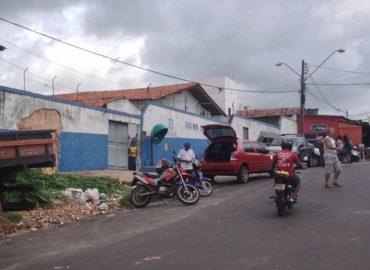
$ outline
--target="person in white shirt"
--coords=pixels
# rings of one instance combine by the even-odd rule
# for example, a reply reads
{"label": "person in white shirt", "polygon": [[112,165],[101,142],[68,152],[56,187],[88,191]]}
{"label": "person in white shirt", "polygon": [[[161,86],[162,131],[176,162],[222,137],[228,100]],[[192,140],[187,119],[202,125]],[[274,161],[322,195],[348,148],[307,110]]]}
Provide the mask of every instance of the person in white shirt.
{"label": "person in white shirt", "polygon": [[337,182],[339,177],[342,170],[342,168],[340,162],[338,158],[337,151],[341,151],[343,149],[341,148],[336,146],[336,143],[333,137],[335,133],[335,129],[334,128],[330,128],[329,130],[329,134],[324,138],[324,148],[325,170],[325,188],[331,187],[329,184],[330,174],[334,172],[334,179],[332,183],[332,186],[336,187],[340,187],[341,185]]}
{"label": "person in white shirt", "polygon": [[193,174],[193,169],[192,164],[195,159],[195,155],[193,150],[189,147],[191,147],[191,145],[188,141],[184,144],[184,148],[180,150],[177,157],[182,166],[186,171],[188,173]]}

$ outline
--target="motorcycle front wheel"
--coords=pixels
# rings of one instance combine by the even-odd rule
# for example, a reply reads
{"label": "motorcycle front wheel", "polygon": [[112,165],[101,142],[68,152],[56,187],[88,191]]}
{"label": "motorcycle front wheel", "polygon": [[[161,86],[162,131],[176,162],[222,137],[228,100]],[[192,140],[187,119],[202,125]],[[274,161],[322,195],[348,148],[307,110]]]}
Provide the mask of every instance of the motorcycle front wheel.
{"label": "motorcycle front wheel", "polygon": [[204,181],[203,179],[202,184],[203,185],[199,188],[199,192],[200,196],[206,197],[211,195],[213,192],[213,187],[211,183],[208,181]]}
{"label": "motorcycle front wheel", "polygon": [[186,185],[188,192],[186,190],[184,185],[181,185],[177,190],[176,194],[178,199],[183,203],[187,205],[192,205],[198,202],[200,198],[199,194],[198,189],[191,185],[187,184]]}
{"label": "motorcycle front wheel", "polygon": [[147,187],[143,186],[136,186],[132,191],[130,195],[130,202],[134,207],[138,208],[142,208],[146,207],[149,203],[151,199],[151,195],[147,194],[144,194],[150,192]]}

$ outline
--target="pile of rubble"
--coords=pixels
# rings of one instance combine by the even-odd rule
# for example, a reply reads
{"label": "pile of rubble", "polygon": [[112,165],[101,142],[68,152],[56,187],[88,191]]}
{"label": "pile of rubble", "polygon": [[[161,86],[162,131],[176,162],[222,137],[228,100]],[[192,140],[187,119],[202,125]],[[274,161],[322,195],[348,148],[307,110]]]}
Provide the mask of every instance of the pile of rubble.
{"label": "pile of rubble", "polygon": [[28,230],[36,230],[41,228],[45,228],[57,225],[61,225],[83,219],[95,217],[100,214],[111,213],[117,210],[120,205],[121,195],[116,195],[106,196],[105,194],[99,193],[97,189],[88,189],[85,191],[78,189],[68,189],[63,192],[67,197],[67,201],[54,200],[51,206],[47,208],[42,208],[40,207],[32,211],[28,211],[18,212],[23,216],[22,221],[17,224],[11,223],[4,218],[0,216],[0,234],[10,234]]}

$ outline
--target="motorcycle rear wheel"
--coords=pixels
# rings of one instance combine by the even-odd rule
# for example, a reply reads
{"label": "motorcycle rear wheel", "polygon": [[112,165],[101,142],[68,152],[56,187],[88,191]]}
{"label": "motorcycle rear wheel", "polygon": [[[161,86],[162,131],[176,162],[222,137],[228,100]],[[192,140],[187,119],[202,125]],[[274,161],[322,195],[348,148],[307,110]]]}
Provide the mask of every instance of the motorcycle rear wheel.
{"label": "motorcycle rear wheel", "polygon": [[189,192],[187,192],[184,185],[181,185],[177,190],[176,194],[178,199],[184,204],[188,205],[192,205],[198,202],[200,198],[199,194],[198,189],[191,185],[187,184],[186,185],[186,186]]}
{"label": "motorcycle rear wheel", "polygon": [[210,196],[213,192],[213,188],[212,184],[208,181],[204,181],[203,179],[202,184],[202,186],[200,187],[198,191],[199,191],[200,196],[205,197]]}
{"label": "motorcycle rear wheel", "polygon": [[148,188],[144,186],[136,186],[132,191],[130,195],[130,202],[134,207],[138,208],[142,208],[146,207],[149,203],[151,199],[151,195],[143,195],[141,194],[150,192]]}
{"label": "motorcycle rear wheel", "polygon": [[286,209],[286,205],[283,195],[283,193],[277,193],[276,196],[276,204],[278,215],[279,216],[284,216],[286,212],[287,208]]}

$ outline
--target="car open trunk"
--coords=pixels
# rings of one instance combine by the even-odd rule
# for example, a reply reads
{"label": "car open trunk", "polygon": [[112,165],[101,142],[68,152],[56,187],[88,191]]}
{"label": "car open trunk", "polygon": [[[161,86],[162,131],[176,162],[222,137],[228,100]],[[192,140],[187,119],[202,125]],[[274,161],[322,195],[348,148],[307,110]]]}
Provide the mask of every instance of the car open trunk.
{"label": "car open trunk", "polygon": [[204,160],[214,162],[226,162],[230,161],[232,153],[236,150],[237,140],[236,133],[234,129],[230,126],[220,125],[205,125],[207,126],[202,126],[203,130],[203,134],[209,139],[211,143],[205,152]]}
{"label": "car open trunk", "polygon": [[230,161],[232,153],[236,150],[235,145],[235,144],[228,142],[224,142],[220,143],[211,143],[208,147],[205,152],[204,160],[206,161],[217,162],[226,162]]}

